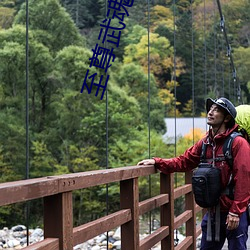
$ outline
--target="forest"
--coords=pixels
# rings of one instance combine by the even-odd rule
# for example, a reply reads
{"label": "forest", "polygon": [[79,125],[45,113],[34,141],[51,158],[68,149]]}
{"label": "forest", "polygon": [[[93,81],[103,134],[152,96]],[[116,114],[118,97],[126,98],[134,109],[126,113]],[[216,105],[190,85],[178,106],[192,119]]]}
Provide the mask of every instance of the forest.
{"label": "forest", "polygon": [[[123,27],[120,33],[119,45],[109,42],[105,42],[105,48],[113,51],[113,58],[109,61],[111,65],[106,72],[101,67],[89,67],[96,44],[101,43],[99,37],[102,24],[116,12],[110,5],[118,1],[92,0],[1,0],[0,6],[0,183],[31,178],[134,165],[142,159],[156,156],[168,158],[181,153],[202,135],[197,130],[193,139],[192,132],[182,138],[177,138],[177,145],[171,145],[161,139],[166,130],[164,117],[205,117],[205,98],[224,96],[232,100],[235,105],[250,102],[250,45],[250,2],[246,0],[220,0],[225,20],[227,34],[230,45],[230,52],[221,29],[221,21],[216,0],[152,0],[122,1],[126,6],[120,9],[121,15],[111,20],[114,27]],[[85,190],[74,192],[75,225],[97,218],[107,210],[107,186]],[[25,220],[25,203],[20,205],[0,207],[0,227],[15,225]],[[93,87],[90,94],[86,88],[81,91],[87,70],[98,77],[98,83],[101,75],[110,77],[102,100],[100,91],[96,97],[97,86]],[[30,204],[30,224],[42,226],[42,201],[35,201]],[[108,186],[109,204],[108,211],[114,211],[119,207],[118,184]],[[140,199],[145,199],[148,194],[148,179],[142,178],[140,182]],[[153,193],[157,192],[159,185],[157,177],[151,180]],[[237,75],[233,74],[232,65],[228,59],[228,52],[232,54]],[[176,186],[181,182],[181,178],[176,178]]]}

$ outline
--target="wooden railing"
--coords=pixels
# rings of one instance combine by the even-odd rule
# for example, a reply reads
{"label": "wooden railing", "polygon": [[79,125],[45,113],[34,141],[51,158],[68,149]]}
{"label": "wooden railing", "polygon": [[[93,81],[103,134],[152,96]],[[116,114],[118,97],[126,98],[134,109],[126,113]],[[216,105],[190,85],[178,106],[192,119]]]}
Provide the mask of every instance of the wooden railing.
{"label": "wooden railing", "polygon": [[[161,241],[161,250],[178,249],[196,249],[196,238],[201,232],[200,227],[196,226],[196,214],[201,210],[194,202],[190,181],[191,177],[191,173],[186,173],[186,184],[178,188],[174,189],[173,174],[168,175],[160,174],[160,194],[143,201],[139,203],[139,193],[138,178],[142,176],[147,176],[155,174],[157,170],[152,166],[132,166],[105,170],[100,170],[40,178],[19,181],[0,184],[0,206],[22,202],[40,198],[43,198],[44,210],[44,240],[26,247],[22,249],[29,250],[72,250],[75,245],[85,242],[94,237],[120,226],[121,228],[121,250],[147,250]],[[116,212],[77,227],[73,228],[73,212],[72,191],[106,184],[119,181],[120,185],[120,210]],[[139,240],[139,216],[156,208],[160,206],[160,227],[146,238]],[[174,200],[183,195],[185,196],[185,212],[174,218]],[[186,238],[174,248],[174,230],[178,228],[185,223],[186,228]]]}

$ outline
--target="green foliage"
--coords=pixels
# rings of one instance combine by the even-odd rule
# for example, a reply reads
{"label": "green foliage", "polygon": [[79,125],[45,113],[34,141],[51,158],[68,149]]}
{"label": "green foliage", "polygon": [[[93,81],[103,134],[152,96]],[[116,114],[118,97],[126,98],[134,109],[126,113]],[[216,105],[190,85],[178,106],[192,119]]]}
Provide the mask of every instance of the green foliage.
{"label": "green foliage", "polygon": [[41,177],[46,176],[53,175],[53,169],[55,165],[56,161],[53,158],[51,154],[48,150],[44,142],[33,141],[32,144],[31,151],[33,152],[33,156],[31,162],[30,173],[30,177]]}
{"label": "green foliage", "polygon": [[1,28],[6,29],[10,27],[13,21],[14,17],[14,11],[15,13],[14,9],[5,7],[1,7],[1,4],[0,7],[0,30]]}
{"label": "green foliage", "polygon": [[97,1],[87,0],[83,1],[67,0],[61,0],[62,5],[65,7],[70,14],[76,25],[76,26],[80,28],[80,29],[93,27],[93,26],[97,24],[99,18],[95,18],[101,16],[102,11],[103,9],[104,3],[101,3],[101,1]]}
{"label": "green foliage", "polygon": [[[167,70],[173,66],[171,57],[173,52],[169,42],[166,38],[162,37],[155,33],[151,33],[150,36],[150,57],[153,63],[151,66],[151,72],[157,75],[161,74],[165,70]],[[124,63],[130,63],[134,61],[139,64],[144,68],[145,72],[147,72],[148,62],[148,35],[143,35],[140,40],[138,44],[130,44],[125,48],[125,52]]]}
{"label": "green foliage", "polygon": [[248,87],[249,83],[250,75],[249,69],[250,65],[249,61],[250,51],[250,47],[246,48],[242,47],[240,47],[236,49],[234,55],[235,53],[235,62],[236,66],[239,70],[238,69],[238,74],[241,76],[240,81],[247,83],[247,85],[245,86],[243,86],[244,91],[248,97],[248,99],[245,101],[248,102],[249,100],[249,98],[250,88]]}
{"label": "green foliage", "polygon": [[[140,107],[143,118],[143,122],[147,124],[148,118],[148,101],[150,97],[150,118],[152,128],[162,132],[164,129],[164,113],[163,108],[164,108],[163,104],[158,95],[158,90],[156,84],[155,77],[151,74],[149,79],[150,83],[148,81],[148,76],[143,72],[142,67],[133,63],[129,63],[121,66],[119,70],[119,74],[116,73],[114,76],[118,84],[128,92],[128,94],[136,98]],[[148,89],[150,86],[150,95],[149,97]]]}
{"label": "green foliage", "polygon": [[[38,40],[48,47],[54,51],[58,51],[66,46],[73,45],[79,45],[83,44],[83,40],[73,22],[71,18],[64,8],[60,5],[58,0],[42,0],[38,2],[34,0],[30,0],[29,3],[29,17],[30,21],[29,28],[32,30],[36,31],[36,36]],[[15,18],[14,24],[19,24],[26,25],[26,20],[25,9],[26,7],[24,3]]]}

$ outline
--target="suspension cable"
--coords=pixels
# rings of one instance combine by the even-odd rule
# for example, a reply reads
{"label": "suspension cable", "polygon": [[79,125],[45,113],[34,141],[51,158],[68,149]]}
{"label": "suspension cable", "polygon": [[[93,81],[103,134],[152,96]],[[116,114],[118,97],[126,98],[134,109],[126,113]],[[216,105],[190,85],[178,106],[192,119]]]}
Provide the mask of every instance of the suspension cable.
{"label": "suspension cable", "polygon": [[192,33],[191,31],[192,47],[192,70],[191,74],[192,84],[192,107],[193,125],[193,145],[195,140],[194,126],[195,110],[194,101],[195,103],[195,97],[194,80],[194,31],[193,22],[194,18],[193,9],[193,0],[191,0],[191,27]]}
{"label": "suspension cable", "polygon": [[207,97],[207,52],[206,35],[206,0],[204,0],[204,87],[205,93],[204,91],[205,97]]}
{"label": "suspension cable", "polygon": [[[26,45],[25,49],[26,57],[26,174],[25,178],[28,179],[29,179],[29,0],[26,0]],[[30,203],[28,202],[26,202],[25,210],[26,212],[26,224],[27,236],[26,234],[27,241],[27,245],[29,245],[29,217]]]}
{"label": "suspension cable", "polygon": [[177,104],[176,100],[177,96],[176,76],[176,2],[177,1],[173,0],[173,18],[174,28],[173,37],[174,35],[173,42],[174,50],[173,61],[174,67],[173,72],[174,90],[174,94],[175,98],[174,105],[175,123],[175,157],[177,153],[176,143],[177,144],[176,138],[177,136],[177,128],[176,124],[177,108],[176,104]]}
{"label": "suspension cable", "polygon": [[[176,2],[177,1],[173,0],[173,20],[174,28],[173,37],[174,35],[173,42],[174,51],[173,60],[174,67],[173,72],[174,90],[174,98],[175,96],[174,102],[174,106],[175,120],[174,118],[175,124],[175,157],[177,154],[177,100],[176,102],[177,96],[177,92],[176,75]],[[179,243],[177,228],[175,232],[176,234],[176,239],[175,237],[176,245],[178,245],[178,241]],[[177,173],[175,173],[175,187],[177,187]]]}
{"label": "suspension cable", "polygon": [[[148,37],[148,158],[152,157],[151,156],[151,129],[150,104],[151,93],[150,88],[150,0],[147,1],[148,15],[147,21]],[[151,233],[152,224],[152,220],[151,216],[152,214],[150,210],[149,215],[149,233]],[[148,176],[149,186],[149,196],[150,198],[152,194],[151,189],[151,175]]]}
{"label": "suspension cable", "polygon": [[[106,94],[106,105],[105,114],[106,132],[106,168],[107,170],[109,166],[108,157],[109,153],[108,149],[109,145],[109,135],[108,131],[109,125],[108,114],[109,116],[108,109],[108,87],[106,90],[105,96]],[[108,215],[109,211],[109,186],[110,185],[106,184],[106,215]],[[108,11],[107,0],[105,2],[105,17]],[[108,237],[109,232],[108,231],[106,232],[107,236],[107,243],[106,248],[109,249],[109,242]],[[106,42],[106,38],[105,40],[104,45],[105,49],[107,47]],[[107,71],[105,74],[105,77],[107,77]]]}
{"label": "suspension cable", "polygon": [[[214,35],[214,89],[217,93],[217,85],[218,87],[217,80],[217,60],[216,62],[217,58],[217,38],[216,25],[214,25],[214,31],[213,29]],[[215,0],[213,1],[214,13],[214,23],[216,23],[215,20],[216,20],[215,9]]]}
{"label": "suspension cable", "polygon": [[[232,50],[231,51],[231,46],[228,39],[226,27],[225,23],[225,19],[223,15],[221,6],[220,1],[221,0],[216,0],[220,16],[220,27],[222,32],[223,32],[227,47],[227,57],[228,57],[230,61],[230,65],[232,70],[232,75],[234,83],[234,88],[237,85],[236,93],[239,105],[240,104],[242,103],[241,90],[240,82],[238,81],[237,80],[237,74],[233,59]],[[238,86],[237,84],[238,82]],[[234,89],[235,91],[235,88]]]}

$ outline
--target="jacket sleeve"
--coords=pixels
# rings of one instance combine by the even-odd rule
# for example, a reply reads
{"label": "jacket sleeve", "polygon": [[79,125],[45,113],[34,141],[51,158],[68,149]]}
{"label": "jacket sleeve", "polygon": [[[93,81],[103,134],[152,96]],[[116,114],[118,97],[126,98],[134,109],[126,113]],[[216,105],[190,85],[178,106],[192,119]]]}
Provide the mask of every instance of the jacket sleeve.
{"label": "jacket sleeve", "polygon": [[233,167],[233,176],[235,185],[234,190],[234,200],[229,211],[235,213],[240,215],[241,214],[245,211],[250,200],[250,146],[248,142],[243,138],[239,136],[238,135],[233,142],[232,148],[233,160],[234,158]]}
{"label": "jacket sleeve", "polygon": [[166,174],[172,173],[175,172],[184,172],[189,171],[197,167],[200,161],[201,150],[202,144],[202,139],[188,149],[181,155],[177,157],[168,159],[165,159],[154,157],[155,163],[156,168],[160,170],[162,172]]}

